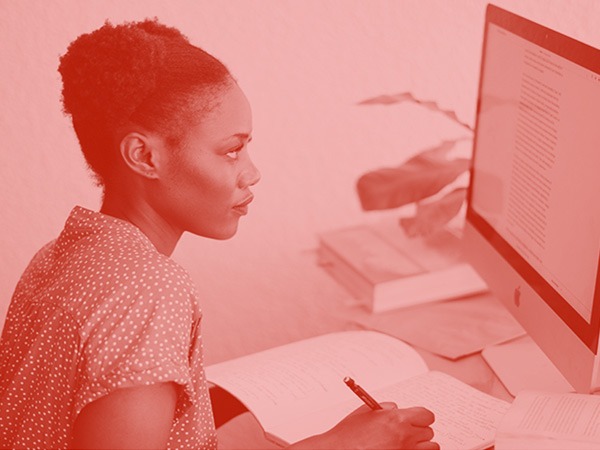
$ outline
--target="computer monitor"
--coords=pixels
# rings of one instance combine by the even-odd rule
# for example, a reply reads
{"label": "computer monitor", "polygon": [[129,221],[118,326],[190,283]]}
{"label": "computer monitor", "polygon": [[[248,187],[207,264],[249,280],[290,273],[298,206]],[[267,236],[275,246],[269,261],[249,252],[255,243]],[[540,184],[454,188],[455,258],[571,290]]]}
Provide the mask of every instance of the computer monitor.
{"label": "computer monitor", "polygon": [[573,39],[494,6],[487,7],[473,155],[464,238],[465,251],[474,268],[578,393],[600,390],[599,328],[600,323],[600,51]]}

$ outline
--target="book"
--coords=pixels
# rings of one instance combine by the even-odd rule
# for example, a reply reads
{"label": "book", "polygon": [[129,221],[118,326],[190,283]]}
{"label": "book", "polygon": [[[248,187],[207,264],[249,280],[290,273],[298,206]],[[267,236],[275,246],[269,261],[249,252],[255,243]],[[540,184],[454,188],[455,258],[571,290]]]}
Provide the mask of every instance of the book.
{"label": "book", "polygon": [[396,221],[385,221],[374,224],[364,225],[345,228],[320,234],[318,252],[320,265],[373,313],[422,303],[456,298],[483,292],[487,290],[487,285],[464,259],[462,249],[460,235],[455,230],[445,229],[427,237],[408,237]]}
{"label": "book", "polygon": [[424,406],[434,412],[436,419],[433,425],[435,440],[445,449],[473,450],[486,448],[492,444],[497,424],[510,406],[507,402],[490,396],[444,373],[429,370],[421,356],[408,344],[385,334],[367,330],[358,330],[325,334],[206,367],[207,380],[229,392],[241,401],[258,420],[270,440],[282,444],[289,444],[329,430],[351,412],[364,403],[347,388],[342,379],[347,376],[351,377],[380,402],[393,401],[400,407]]}
{"label": "book", "polygon": [[506,449],[559,450],[567,449],[576,450],[590,450],[600,448],[600,395],[594,395],[570,393],[556,393],[528,390],[519,392],[505,417],[501,421],[498,429],[495,449],[500,450]]}

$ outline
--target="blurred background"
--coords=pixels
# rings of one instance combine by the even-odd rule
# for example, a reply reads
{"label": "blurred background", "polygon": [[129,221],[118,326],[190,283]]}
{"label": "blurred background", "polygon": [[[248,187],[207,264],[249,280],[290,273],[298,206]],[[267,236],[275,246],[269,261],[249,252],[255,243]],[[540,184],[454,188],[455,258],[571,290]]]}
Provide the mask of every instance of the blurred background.
{"label": "blurred background", "polygon": [[[249,150],[262,174],[249,215],[243,218],[238,235],[225,243],[185,234],[172,257],[189,271],[202,292],[203,328],[208,364],[324,331],[314,315],[328,313],[318,307],[318,296],[333,293],[319,291],[299,268],[298,259],[308,258],[317,244],[316,233],[400,212],[362,213],[355,191],[355,180],[366,171],[396,165],[422,149],[470,134],[444,116],[413,104],[358,106],[359,101],[379,95],[410,91],[419,99],[436,101],[443,109],[454,110],[462,121],[474,124],[485,7],[484,0],[338,0],[150,1],[0,0],[0,143],[0,328],[17,280],[36,250],[57,236],[74,204],[97,210],[101,193],[89,177],[69,120],[61,114],[58,58],[78,35],[100,27],[107,19],[114,23],[157,16],[164,24],[177,27],[194,43],[222,60],[237,78],[253,106],[254,138]],[[600,2],[596,0],[498,0],[494,3],[595,47],[600,47]]]}

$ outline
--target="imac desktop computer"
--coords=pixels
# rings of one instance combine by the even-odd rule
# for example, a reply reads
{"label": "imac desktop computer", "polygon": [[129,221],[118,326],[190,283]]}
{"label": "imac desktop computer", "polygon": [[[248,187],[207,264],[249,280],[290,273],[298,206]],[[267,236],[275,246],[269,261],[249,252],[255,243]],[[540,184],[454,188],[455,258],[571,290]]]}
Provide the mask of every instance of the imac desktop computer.
{"label": "imac desktop computer", "polygon": [[[465,251],[469,260],[495,294],[521,324],[531,338],[577,392],[590,393],[600,391],[599,328],[600,322],[600,51],[587,45],[494,6],[487,7],[470,183],[464,237]],[[529,358],[515,355],[510,369],[527,376],[534,372],[521,363]]]}

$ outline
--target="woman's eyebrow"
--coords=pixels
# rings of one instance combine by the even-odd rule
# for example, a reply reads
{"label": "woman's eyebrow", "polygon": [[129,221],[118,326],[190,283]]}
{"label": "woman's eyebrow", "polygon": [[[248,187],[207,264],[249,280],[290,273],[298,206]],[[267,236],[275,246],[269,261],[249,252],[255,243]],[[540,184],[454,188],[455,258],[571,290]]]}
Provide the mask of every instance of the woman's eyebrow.
{"label": "woman's eyebrow", "polygon": [[234,138],[238,138],[243,140],[247,140],[249,143],[252,139],[252,137],[250,133],[238,133],[231,135],[228,139]]}
{"label": "woman's eyebrow", "polygon": [[245,145],[252,141],[252,137],[250,133],[239,133],[233,134],[219,141],[218,146],[229,146],[233,144],[238,145],[240,143]]}

